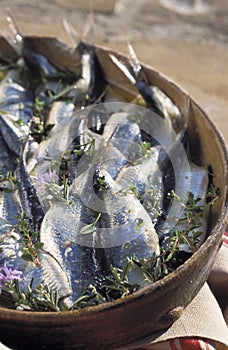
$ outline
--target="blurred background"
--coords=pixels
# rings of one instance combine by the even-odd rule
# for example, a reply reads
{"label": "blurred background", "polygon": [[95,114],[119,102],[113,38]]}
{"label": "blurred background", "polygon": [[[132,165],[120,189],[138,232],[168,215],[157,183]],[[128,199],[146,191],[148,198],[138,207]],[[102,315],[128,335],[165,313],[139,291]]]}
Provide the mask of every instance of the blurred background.
{"label": "blurred background", "polygon": [[56,37],[72,46],[76,44],[69,37],[63,27],[63,19],[67,20],[74,28],[81,38],[87,30],[88,24],[93,22],[92,27],[86,38],[89,42],[103,45],[127,54],[127,47],[126,42],[130,41],[141,61],[150,65],[171,78],[191,94],[209,114],[219,127],[228,142],[228,20],[228,0],[54,0],[50,1],[42,0],[37,1],[15,0],[0,0],[0,29],[6,29],[5,11],[8,6],[14,15],[17,24],[22,34],[29,35],[52,36]]}

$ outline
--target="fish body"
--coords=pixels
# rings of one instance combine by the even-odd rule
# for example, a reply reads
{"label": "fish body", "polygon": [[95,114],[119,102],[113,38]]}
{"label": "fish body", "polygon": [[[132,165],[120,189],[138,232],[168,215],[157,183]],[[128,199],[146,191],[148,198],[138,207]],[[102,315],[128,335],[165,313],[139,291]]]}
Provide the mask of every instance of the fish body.
{"label": "fish body", "polygon": [[45,251],[48,251],[59,261],[69,277],[72,290],[72,296],[73,300],[77,300],[81,295],[90,285],[97,286],[102,278],[99,264],[97,256],[97,250],[93,241],[95,238],[93,232],[89,237],[89,244],[87,239],[85,244],[83,237],[80,233],[84,226],[92,224],[94,220],[94,216],[90,208],[86,207],[80,198],[79,195],[72,190],[69,194],[69,199],[70,203],[68,206],[65,202],[54,203],[47,212],[42,223],[41,230],[41,239],[44,244]]}
{"label": "fish body", "polygon": [[1,148],[0,157],[0,217],[4,218],[10,222],[15,223],[17,216],[20,216],[20,209],[21,211],[20,203],[18,195],[17,187],[15,183],[14,173],[17,165],[17,161],[16,157],[8,147],[3,138],[0,132],[0,150]]}
{"label": "fish body", "polygon": [[0,100],[1,110],[5,114],[9,114],[14,117],[14,121],[21,120],[25,126],[30,121],[33,114],[32,113],[33,95],[30,89],[24,86],[24,81],[22,72],[23,70],[23,66],[20,68],[21,62],[18,69],[13,69],[9,70],[4,78],[0,83]]}
{"label": "fish body", "polygon": [[23,127],[23,129],[15,125],[13,118],[9,115],[0,115],[0,129],[5,141],[10,149],[15,155],[19,157],[23,151],[24,145],[28,136],[29,130],[27,126]]}
{"label": "fish body", "polygon": [[53,127],[50,132],[48,136],[50,138],[53,134],[57,132],[67,125],[70,121],[72,117],[74,110],[74,106],[73,104],[66,101],[54,101],[52,105],[46,121],[46,125],[53,125]]}
{"label": "fish body", "polygon": [[[106,172],[102,171],[100,175],[105,179],[106,187],[102,192],[101,197],[104,201],[105,210],[101,214],[100,220],[98,222],[99,229],[97,229],[100,245],[104,250],[106,271],[106,275],[110,275],[110,265],[124,269],[127,259],[136,255],[139,258],[150,258],[154,253],[157,257],[160,252],[158,237],[151,219],[149,215],[134,194],[128,192],[124,194],[124,189]],[[137,269],[133,269],[128,275],[129,282],[135,284],[144,285],[144,277]]]}
{"label": "fish body", "polygon": [[37,287],[41,284],[46,285],[53,290],[58,292],[59,299],[63,299],[63,302],[69,307],[71,306],[69,297],[71,293],[71,290],[68,277],[58,261],[50,254],[43,250],[39,250],[39,265],[36,266],[33,262],[24,260],[22,254],[24,246],[22,242],[20,233],[18,233],[16,226],[14,226],[8,221],[0,217],[0,238],[2,241],[1,248],[0,265],[7,263],[8,267],[12,265],[22,272],[21,281],[21,290],[27,291],[27,288],[33,279],[33,288]]}
{"label": "fish body", "polygon": [[30,221],[30,227],[32,232],[38,233],[40,230],[40,226],[44,216],[44,212],[41,205],[33,182],[30,176],[27,171],[24,157],[22,156],[18,163],[17,168],[15,172],[16,178],[20,185],[19,188],[19,193],[23,210],[26,214]]}
{"label": "fish body", "polygon": [[102,70],[101,69],[98,61],[95,54],[95,50],[94,46],[87,44],[81,41],[77,46],[76,50],[79,54],[81,58],[81,62],[82,68],[81,78],[76,82],[77,89],[81,92],[88,97],[86,103],[87,106],[87,101],[91,104],[95,102],[100,96],[104,90],[107,84],[102,74]]}

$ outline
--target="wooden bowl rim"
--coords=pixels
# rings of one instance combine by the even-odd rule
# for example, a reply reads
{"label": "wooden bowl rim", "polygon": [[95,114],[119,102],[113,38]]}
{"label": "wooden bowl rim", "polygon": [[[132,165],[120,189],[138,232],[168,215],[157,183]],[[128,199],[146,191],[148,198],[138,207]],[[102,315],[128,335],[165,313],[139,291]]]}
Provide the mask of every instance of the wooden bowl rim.
{"label": "wooden bowl rim", "polygon": [[[142,298],[146,295],[152,293],[155,289],[164,288],[171,280],[174,281],[180,277],[184,272],[188,265],[193,264],[198,258],[204,252],[218,240],[220,241],[220,245],[222,245],[222,238],[228,219],[228,185],[226,185],[224,203],[218,219],[214,227],[205,241],[189,259],[174,271],[161,279],[137,291],[132,294],[120,299],[95,306],[88,307],[80,310],[72,310],[55,312],[53,311],[23,311],[4,308],[0,306],[0,319],[5,319],[16,322],[19,320],[23,320],[23,322],[28,322],[32,319],[41,322],[42,324],[49,323],[52,319],[59,320],[60,323],[69,317],[85,317],[114,309],[119,308],[138,299]],[[178,90],[186,96],[189,96],[191,102],[199,110],[202,117],[206,119],[207,123],[211,126],[217,137],[223,153],[225,163],[227,166],[225,172],[226,183],[228,184],[228,148],[225,140],[221,132],[215,123],[211,119],[194,98],[187,93],[182,87],[167,76],[147,64],[141,63],[145,68],[153,70],[153,72],[158,73],[161,78],[168,84],[174,85]],[[34,38],[39,40],[52,39],[60,43],[62,43],[54,37],[26,36],[30,39]],[[94,45],[96,48],[112,52],[114,51],[99,45]],[[126,55],[118,52],[119,55],[126,58]],[[68,46],[64,43],[62,44],[66,46]]]}

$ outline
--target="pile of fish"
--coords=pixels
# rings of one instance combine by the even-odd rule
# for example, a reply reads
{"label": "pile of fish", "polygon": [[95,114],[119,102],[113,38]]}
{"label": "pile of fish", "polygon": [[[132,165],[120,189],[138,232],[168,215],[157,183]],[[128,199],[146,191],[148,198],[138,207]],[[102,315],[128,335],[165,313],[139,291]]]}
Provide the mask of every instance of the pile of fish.
{"label": "pile of fish", "polygon": [[[167,201],[167,196],[173,189],[184,203],[190,191],[204,202],[208,186],[208,171],[191,162],[186,155],[188,112],[188,102],[186,98],[186,113],[182,113],[169,97],[157,87],[149,85],[142,75],[142,70],[130,47],[132,59],[127,67],[116,55],[109,54],[113,63],[137,89],[144,108],[136,102],[126,103],[121,96],[121,88],[118,92],[107,81],[97,60],[93,46],[81,43],[76,47],[81,57],[81,74],[61,71],[55,67],[43,56],[32,51],[20,36],[19,59],[6,68],[6,63],[2,61],[2,78],[0,85],[0,231],[1,246],[0,267],[5,263],[22,271],[21,286],[25,288],[33,279],[33,286],[44,284],[57,292],[69,309],[91,284],[99,289],[111,273],[110,266],[123,268],[127,258],[135,255],[139,258],[159,257],[161,246],[167,244],[171,230],[181,228],[183,224],[177,220],[183,213],[183,206],[177,201]],[[38,248],[35,262],[23,258],[24,244],[18,222],[23,216],[29,225],[30,244]],[[139,272],[135,270],[128,275],[129,282],[144,286],[145,282]],[[201,242],[206,238],[206,218],[202,218],[198,228],[202,231]],[[189,248],[183,244],[183,251],[188,252]]]}

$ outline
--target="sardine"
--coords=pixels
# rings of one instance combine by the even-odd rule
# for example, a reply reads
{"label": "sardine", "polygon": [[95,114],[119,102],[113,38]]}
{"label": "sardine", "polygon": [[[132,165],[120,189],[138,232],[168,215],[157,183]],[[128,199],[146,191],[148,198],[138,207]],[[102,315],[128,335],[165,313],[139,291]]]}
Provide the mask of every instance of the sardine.
{"label": "sardine", "polygon": [[29,128],[26,126],[22,128],[16,125],[11,115],[4,115],[4,116],[0,114],[0,130],[9,148],[16,156],[20,157],[23,151],[24,145],[28,136],[29,132]]}
{"label": "sardine", "polygon": [[31,119],[33,114],[32,113],[33,95],[30,89],[24,87],[23,71],[24,67],[19,63],[18,69],[12,69],[8,71],[6,76],[0,83],[0,102],[2,114],[7,114],[11,115],[15,122],[20,121],[22,125],[26,125]]}
{"label": "sardine", "polygon": [[[201,233],[198,238],[196,243],[194,249],[197,249],[204,241],[206,237],[207,233],[208,211],[205,210],[206,206],[207,190],[208,192],[209,180],[208,171],[203,167],[197,165],[190,161],[190,171],[183,171],[175,175],[178,181],[178,177],[181,179],[180,182],[182,186],[182,192],[186,191],[186,182],[190,182],[189,192],[187,193],[193,195],[193,199],[198,200],[196,204],[202,211],[198,213],[196,219],[197,221],[196,226],[191,229],[187,227],[187,234],[189,238],[189,241],[191,241],[194,235],[194,233],[199,232]],[[187,209],[186,208],[182,210],[181,215],[173,216],[169,215],[166,219],[165,223],[158,228],[160,235],[164,237],[163,243],[165,247],[168,241],[169,243],[170,236],[170,232],[175,229],[176,230],[185,231],[187,223],[186,218]],[[181,243],[179,249],[188,253],[193,253],[192,248],[186,243]],[[181,204],[183,208],[187,204],[188,196],[185,201]]]}
{"label": "sardine", "polygon": [[[105,181],[106,185],[105,189],[101,189],[100,197],[104,202],[105,211],[101,213],[100,221],[99,219],[98,224],[99,228],[96,232],[101,246],[104,250],[106,271],[106,275],[110,274],[110,265],[122,268],[123,269],[128,258],[135,256],[139,258],[150,258],[154,253],[157,257],[160,252],[158,237],[151,219],[148,214],[134,194],[125,191],[125,188],[121,187],[107,172],[101,171],[100,175]],[[144,285],[144,277],[136,268],[127,276],[130,283]]]}
{"label": "sardine", "polygon": [[45,125],[53,125],[53,127],[50,132],[48,136],[49,139],[53,134],[57,132],[62,128],[66,126],[70,121],[73,115],[74,109],[74,105],[71,103],[64,101],[57,101],[52,103],[51,109],[47,118]]}
{"label": "sardine", "polygon": [[[0,156],[0,176],[2,180],[7,179],[8,174],[14,175],[13,174],[16,168],[16,161],[17,161],[16,157],[9,148],[6,143],[2,135],[1,130],[0,133],[0,151],[1,149]],[[0,187],[1,189],[1,184]]]}
{"label": "sardine", "polygon": [[[55,188],[58,193],[58,187],[60,181],[61,171],[61,164],[64,157],[67,157],[71,167],[67,169],[70,177],[70,182],[76,176],[73,171],[77,172],[77,164],[74,164],[74,154],[72,154],[75,140],[77,140],[83,132],[85,116],[77,113],[72,115],[71,119],[67,124],[67,125],[52,135],[40,144],[34,155],[30,160],[27,166],[27,170],[32,176],[37,193],[43,209],[45,212],[49,209],[51,201],[51,193],[49,190],[53,181],[57,185]],[[55,190],[53,193],[53,198],[55,198]]]}
{"label": "sardine", "polygon": [[20,202],[18,198],[17,185],[15,184],[14,173],[17,165],[16,162],[16,158],[14,154],[10,150],[4,141],[2,136],[0,132],[0,150],[1,148],[0,157],[0,217],[4,218],[12,223],[16,223],[16,217],[20,215],[21,211]]}
{"label": "sardine", "polygon": [[1,248],[0,265],[3,265],[5,261],[10,266],[17,267],[17,269],[23,272],[21,278],[21,289],[26,291],[32,280],[33,280],[33,288],[36,288],[40,284],[47,285],[50,289],[58,292],[58,296],[68,308],[72,305],[69,298],[71,291],[70,285],[68,277],[62,268],[60,263],[49,253],[42,249],[40,250],[38,255],[39,261],[39,265],[35,266],[33,262],[26,261],[22,258],[23,246],[20,233],[17,230],[10,222],[0,217],[0,238],[2,241]]}
{"label": "sardine", "polygon": [[129,114],[125,112],[119,112],[111,115],[104,128],[101,141],[98,149],[96,153],[97,155],[97,163],[100,163],[102,168],[107,170],[112,176],[115,179],[121,169],[125,165],[134,161],[135,157],[138,152],[141,141],[141,136],[139,126],[128,118]]}
{"label": "sardine", "polygon": [[[186,97],[186,105],[184,113],[182,114],[179,109],[167,95],[159,88],[150,84],[149,83],[140,63],[138,60],[133,48],[130,44],[128,45],[130,56],[129,63],[123,62],[113,54],[110,54],[110,57],[113,62],[121,71],[125,75],[126,79],[130,81],[138,90],[141,95],[144,99],[149,109],[159,115],[164,121],[167,125],[169,129],[174,131],[176,133],[186,130],[189,110],[189,97]],[[143,130],[147,130],[147,128],[143,128]]]}
{"label": "sardine", "polygon": [[40,229],[40,226],[44,216],[44,212],[37,194],[35,187],[31,178],[27,171],[24,156],[22,156],[18,163],[17,168],[15,172],[16,178],[19,183],[19,191],[22,207],[28,218],[29,218],[31,231],[39,233]]}
{"label": "sardine", "polygon": [[95,233],[90,233],[87,237],[81,233],[84,227],[88,225],[92,225],[95,219],[94,212],[83,202],[84,196],[82,197],[83,188],[84,184],[79,184],[83,177],[75,179],[70,187],[69,196],[69,203],[58,201],[54,201],[44,218],[41,227],[41,239],[44,244],[44,249],[50,252],[57,260],[62,262],[61,264],[63,268],[67,273],[71,281],[72,295],[73,300],[76,300],[91,284],[98,288],[102,279],[101,270],[98,260],[95,238]]}

